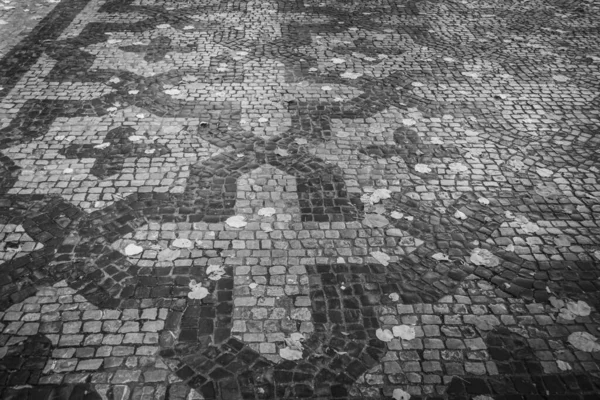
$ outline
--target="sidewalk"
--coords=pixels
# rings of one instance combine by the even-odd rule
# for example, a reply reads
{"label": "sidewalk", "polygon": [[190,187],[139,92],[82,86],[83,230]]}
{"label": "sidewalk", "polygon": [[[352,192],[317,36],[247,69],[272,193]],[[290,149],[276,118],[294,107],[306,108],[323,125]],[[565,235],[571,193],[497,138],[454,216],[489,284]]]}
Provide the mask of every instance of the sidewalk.
{"label": "sidewalk", "polygon": [[600,44],[600,4],[592,1],[314,1],[62,0],[21,2],[1,0],[0,19],[0,399],[130,400],[357,399],[596,400],[600,391]]}

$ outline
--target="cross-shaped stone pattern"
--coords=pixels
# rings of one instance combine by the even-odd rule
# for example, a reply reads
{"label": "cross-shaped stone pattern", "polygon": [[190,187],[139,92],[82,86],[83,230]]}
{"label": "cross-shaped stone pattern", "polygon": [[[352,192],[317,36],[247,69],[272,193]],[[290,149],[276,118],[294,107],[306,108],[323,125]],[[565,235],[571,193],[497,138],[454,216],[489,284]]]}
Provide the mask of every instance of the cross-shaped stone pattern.
{"label": "cross-shaped stone pattern", "polygon": [[600,390],[600,300],[599,159],[600,51],[597,38],[600,7],[594,1],[456,1],[392,0],[365,2],[307,0],[303,1],[69,0],[19,3],[6,0],[0,6],[0,237],[0,390],[1,398],[113,400],[154,399],[474,399],[479,400],[596,399]]}

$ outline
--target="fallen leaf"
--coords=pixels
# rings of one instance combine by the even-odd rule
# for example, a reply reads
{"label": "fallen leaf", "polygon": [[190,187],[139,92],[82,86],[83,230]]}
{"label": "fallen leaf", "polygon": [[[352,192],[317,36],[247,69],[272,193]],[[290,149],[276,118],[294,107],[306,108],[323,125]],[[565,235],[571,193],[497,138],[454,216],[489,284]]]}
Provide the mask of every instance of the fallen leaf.
{"label": "fallen leaf", "polygon": [[155,151],[155,149],[147,149],[143,152],[146,154],[153,154]]}
{"label": "fallen leaf", "polygon": [[102,143],[94,146],[94,148],[99,149],[104,149],[110,146],[112,144],[108,142],[104,143]]}
{"label": "fallen leaf", "polygon": [[324,91],[329,91],[333,89],[332,87],[328,86],[323,86],[320,88]]}
{"label": "fallen leaf", "polygon": [[404,325],[393,326],[392,330],[394,337],[398,337],[404,340],[411,340],[415,338],[416,336],[416,332],[414,326]]}
{"label": "fallen leaf", "polygon": [[466,71],[468,72],[462,72],[463,75],[469,77],[474,78],[478,78],[480,76],[479,73],[470,71]]}
{"label": "fallen leaf", "polygon": [[133,135],[128,137],[129,141],[134,142],[140,141],[146,138],[144,137],[146,136],[137,135]]}
{"label": "fallen leaf", "polygon": [[412,126],[416,124],[416,121],[414,119],[410,119],[410,118],[408,119],[402,119],[402,123],[406,126]]}
{"label": "fallen leaf", "polygon": [[75,171],[71,168],[65,168],[63,171],[63,173],[68,174],[70,174],[74,172]]}
{"label": "fallen leaf", "polygon": [[157,29],[167,29],[171,27],[171,25],[167,24],[161,24],[156,26]]}
{"label": "fallen leaf", "polygon": [[428,166],[424,164],[416,164],[414,168],[417,172],[424,173],[429,173],[431,172],[431,168]]}
{"label": "fallen leaf", "polygon": [[440,253],[436,253],[431,256],[434,259],[438,261],[450,261],[449,256],[443,253],[439,252]]}
{"label": "fallen leaf", "polygon": [[288,347],[287,347],[280,349],[279,353],[280,357],[286,360],[298,360],[302,359],[302,351],[298,350],[295,350]]}
{"label": "fallen leaf", "polygon": [[271,207],[266,207],[268,208],[262,208],[258,211],[258,215],[260,216],[269,217],[273,216],[276,212],[276,209]]}
{"label": "fallen leaf", "polygon": [[359,72],[346,71],[340,75],[341,78],[350,79],[356,79],[363,75],[363,74]]}
{"label": "fallen leaf", "polygon": [[165,249],[158,253],[157,257],[158,261],[172,261],[178,258],[181,254],[180,250],[177,250]]}
{"label": "fallen leaf", "polygon": [[572,301],[567,302],[567,309],[574,314],[578,316],[583,316],[581,317],[589,316],[591,312],[591,307],[585,302],[580,300],[576,303]]}
{"label": "fallen leaf", "polygon": [[185,26],[181,29],[186,30],[190,30],[195,29],[195,27],[191,25],[186,25],[188,26]]}
{"label": "fallen leaf", "polygon": [[391,300],[395,302],[398,301],[399,301],[400,297],[398,293],[390,293],[388,296]]}
{"label": "fallen leaf", "polygon": [[430,144],[443,145],[444,143],[444,141],[438,137],[434,137],[430,138]]}
{"label": "fallen leaf", "polygon": [[557,360],[557,363],[558,367],[561,371],[565,371],[572,370],[572,368],[570,364],[566,362],[561,360]]}
{"label": "fallen leaf", "polygon": [[257,288],[258,286],[259,285],[255,282],[253,282],[249,284],[249,288],[252,289],[252,290]]}
{"label": "fallen leaf", "polygon": [[380,328],[376,330],[376,335],[379,340],[386,342],[390,342],[394,337],[393,332],[388,329],[382,329]]}
{"label": "fallen leaf", "polygon": [[220,280],[223,275],[225,275],[225,271],[222,265],[211,265],[207,267],[206,272],[208,279],[216,281]]}
{"label": "fallen leaf", "polygon": [[396,211],[394,211],[390,214],[391,218],[397,219],[400,219],[404,217],[404,214]]}
{"label": "fallen leaf", "polygon": [[273,152],[276,154],[283,157],[288,156],[289,154],[287,150],[279,148],[278,148]]}
{"label": "fallen leaf", "polygon": [[331,61],[332,63],[337,64],[345,63],[346,61],[345,59],[339,58],[333,58]]}
{"label": "fallen leaf", "polygon": [[370,199],[371,203],[374,204],[378,203],[380,200],[385,199],[389,199],[391,196],[391,191],[387,189],[377,189],[371,194]]}
{"label": "fallen leaf", "polygon": [[476,265],[482,266],[493,267],[500,265],[500,259],[488,250],[481,248],[475,248],[472,252],[470,258],[470,262]]}
{"label": "fallen leaf", "polygon": [[306,139],[302,138],[297,138],[296,140],[295,138],[295,143],[299,144],[300,145],[304,145],[308,143],[308,141]]}
{"label": "fallen leaf", "polygon": [[506,252],[507,251],[510,252],[514,252],[515,250],[515,248],[513,244],[510,244],[505,247]]}
{"label": "fallen leaf", "polygon": [[393,399],[396,400],[410,400],[410,394],[403,390],[398,388],[395,388],[392,394]]}
{"label": "fallen leaf", "polygon": [[565,306],[565,302],[563,300],[559,299],[558,300],[555,296],[551,296],[549,299],[550,302],[553,307],[559,309],[563,308]]}
{"label": "fallen leaf", "polygon": [[576,332],[569,335],[568,340],[569,343],[579,350],[587,352],[593,352],[600,351],[600,344],[597,343],[597,338],[594,336],[586,332]]}
{"label": "fallen leaf", "polygon": [[164,93],[170,95],[177,95],[181,93],[182,92],[178,89],[174,88],[166,90],[165,89]]}
{"label": "fallen leaf", "polygon": [[537,232],[540,228],[538,225],[533,222],[528,222],[524,224],[519,227],[526,233],[533,233]]}
{"label": "fallen leaf", "polygon": [[497,326],[501,324],[498,318],[493,315],[477,315],[473,320],[473,324],[479,329],[485,331],[493,330]]}
{"label": "fallen leaf", "polygon": [[184,238],[178,238],[174,240],[171,245],[174,247],[179,248],[190,248],[194,247],[193,242],[192,244],[191,240]]}
{"label": "fallen leaf", "polygon": [[142,247],[135,244],[128,244],[125,248],[124,250],[126,255],[129,256],[133,256],[139,254],[143,252],[143,248]]}
{"label": "fallen leaf", "polygon": [[192,290],[188,293],[188,298],[193,299],[197,299],[199,300],[204,298],[207,297],[208,293],[208,289],[207,289],[200,284],[202,283],[196,283],[196,281],[195,280],[191,280],[189,284],[189,288]]}
{"label": "fallen leaf", "polygon": [[376,228],[385,226],[389,224],[389,222],[385,217],[378,214],[366,214],[362,222],[364,225],[372,228]]}
{"label": "fallen leaf", "polygon": [[452,215],[455,217],[455,218],[463,220],[467,219],[467,215],[462,212],[458,210]]}
{"label": "fallen leaf", "polygon": [[119,83],[121,81],[120,78],[116,77],[113,77],[107,82],[112,83]]}
{"label": "fallen leaf", "polygon": [[370,255],[374,258],[380,263],[385,266],[387,266],[389,264],[390,256],[385,253],[378,251],[376,251],[371,253]]}
{"label": "fallen leaf", "polygon": [[563,75],[557,74],[559,75],[553,75],[552,77],[555,81],[560,82],[566,82],[570,80],[570,78],[564,75]]}
{"label": "fallen leaf", "polygon": [[449,170],[455,173],[464,172],[468,170],[468,167],[461,163],[453,163],[449,164]]}
{"label": "fallen leaf", "polygon": [[225,221],[227,225],[231,226],[229,227],[239,228],[243,227],[247,225],[247,223],[244,216],[233,216],[231,217],[230,217]]}
{"label": "fallen leaf", "polygon": [[146,118],[145,117],[145,115],[141,113],[140,114],[136,114],[136,117],[140,119]]}
{"label": "fallen leaf", "polygon": [[478,202],[483,205],[489,205],[490,203],[490,202],[487,198],[481,197],[479,199],[478,197]]}

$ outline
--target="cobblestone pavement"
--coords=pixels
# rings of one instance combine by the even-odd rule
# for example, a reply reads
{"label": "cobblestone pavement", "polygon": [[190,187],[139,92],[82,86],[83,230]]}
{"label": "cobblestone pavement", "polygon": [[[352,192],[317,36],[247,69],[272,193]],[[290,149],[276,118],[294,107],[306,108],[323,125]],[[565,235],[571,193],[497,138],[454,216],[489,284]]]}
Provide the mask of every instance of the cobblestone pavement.
{"label": "cobblestone pavement", "polygon": [[600,400],[600,169],[600,4],[594,0],[392,0],[368,1],[64,0],[34,1],[0,0],[0,398],[116,400],[359,399]]}

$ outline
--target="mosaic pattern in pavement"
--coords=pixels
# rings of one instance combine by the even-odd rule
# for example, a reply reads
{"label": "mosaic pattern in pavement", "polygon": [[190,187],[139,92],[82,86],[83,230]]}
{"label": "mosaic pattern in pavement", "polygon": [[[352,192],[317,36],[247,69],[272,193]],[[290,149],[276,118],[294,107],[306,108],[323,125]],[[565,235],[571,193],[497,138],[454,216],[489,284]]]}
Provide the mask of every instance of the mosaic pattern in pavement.
{"label": "mosaic pattern in pavement", "polygon": [[597,44],[600,8],[594,1],[334,1],[270,1],[51,0],[28,18],[23,3],[14,8],[5,0],[0,8],[0,35],[11,38],[0,46],[0,388],[2,398],[67,399],[378,399],[398,397],[399,389],[418,399],[594,399],[600,391],[600,346],[592,340],[600,336],[600,254],[599,201],[600,49]]}

